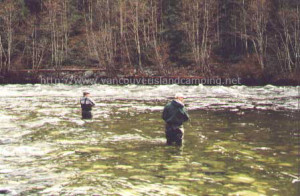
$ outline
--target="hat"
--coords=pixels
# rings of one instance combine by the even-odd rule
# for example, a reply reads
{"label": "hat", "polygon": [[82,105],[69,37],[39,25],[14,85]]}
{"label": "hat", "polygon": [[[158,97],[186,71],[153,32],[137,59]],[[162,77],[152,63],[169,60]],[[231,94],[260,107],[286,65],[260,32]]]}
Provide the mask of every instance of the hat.
{"label": "hat", "polygon": [[185,98],[183,94],[181,93],[176,93],[175,95],[175,99],[180,98]]}
{"label": "hat", "polygon": [[89,92],[83,92],[83,94],[84,96],[90,94]]}

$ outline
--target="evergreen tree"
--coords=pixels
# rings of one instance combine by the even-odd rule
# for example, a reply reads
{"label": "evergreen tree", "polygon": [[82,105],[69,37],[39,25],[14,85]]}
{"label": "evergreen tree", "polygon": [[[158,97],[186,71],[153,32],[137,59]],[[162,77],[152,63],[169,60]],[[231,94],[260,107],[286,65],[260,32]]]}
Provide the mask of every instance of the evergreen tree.
{"label": "evergreen tree", "polygon": [[187,51],[187,49],[185,41],[185,35],[182,24],[182,9],[181,0],[163,0],[163,28],[164,26],[163,36],[164,40],[168,43],[169,47],[169,61],[178,66],[182,65],[186,63],[185,54]]}
{"label": "evergreen tree", "polygon": [[242,57],[240,56],[246,53],[245,49],[246,49],[244,40],[239,35],[234,33],[238,32],[246,34],[248,32],[244,32],[246,24],[246,30],[247,28],[247,23],[248,19],[245,19],[245,13],[249,4],[250,0],[219,0],[219,9],[221,17],[219,21],[220,27],[220,45],[217,54],[221,55],[224,58],[228,60],[239,60],[238,57]]}

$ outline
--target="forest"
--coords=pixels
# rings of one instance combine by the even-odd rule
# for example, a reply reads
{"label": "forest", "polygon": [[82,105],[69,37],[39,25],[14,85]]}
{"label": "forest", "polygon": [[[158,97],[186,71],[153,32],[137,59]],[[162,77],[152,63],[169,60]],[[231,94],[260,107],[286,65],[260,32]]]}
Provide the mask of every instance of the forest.
{"label": "forest", "polygon": [[119,72],[125,75],[187,76],[224,77],[240,77],[255,80],[277,81],[284,80],[296,80],[300,70],[300,0],[295,0],[0,0],[0,72],[3,77],[11,72],[26,69],[52,69],[59,70],[63,68],[98,68],[104,69],[112,76]]}

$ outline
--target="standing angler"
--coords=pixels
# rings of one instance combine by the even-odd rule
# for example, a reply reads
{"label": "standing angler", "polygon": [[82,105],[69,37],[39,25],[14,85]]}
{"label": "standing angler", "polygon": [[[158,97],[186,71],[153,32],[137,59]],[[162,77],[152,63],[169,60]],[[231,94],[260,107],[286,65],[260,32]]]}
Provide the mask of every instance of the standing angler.
{"label": "standing angler", "polygon": [[162,117],[163,119],[166,123],[166,133],[167,145],[172,145],[173,142],[177,143],[175,144],[181,146],[182,144],[183,135],[184,135],[183,123],[189,120],[189,116],[185,108],[184,101],[184,97],[183,95],[179,93],[175,95],[175,99],[166,105],[164,109]]}
{"label": "standing angler", "polygon": [[92,117],[92,107],[96,106],[95,105],[95,103],[90,97],[89,98],[90,94],[91,93],[85,92],[84,91],[83,96],[80,100],[80,102],[82,110],[82,119],[92,119],[93,115]]}

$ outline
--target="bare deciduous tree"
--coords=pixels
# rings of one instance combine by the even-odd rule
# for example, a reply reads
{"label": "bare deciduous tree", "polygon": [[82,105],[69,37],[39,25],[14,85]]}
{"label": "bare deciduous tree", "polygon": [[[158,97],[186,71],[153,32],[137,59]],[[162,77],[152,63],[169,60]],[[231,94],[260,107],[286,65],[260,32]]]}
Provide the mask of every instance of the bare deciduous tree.
{"label": "bare deciduous tree", "polygon": [[0,21],[2,21],[0,24],[1,28],[4,32],[0,34],[0,71],[5,73],[10,71],[12,64],[11,65],[11,60],[13,49],[13,38],[14,30],[13,26],[14,14],[16,11],[16,7],[13,1],[5,1],[0,7]]}

